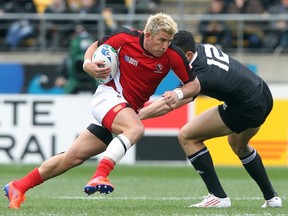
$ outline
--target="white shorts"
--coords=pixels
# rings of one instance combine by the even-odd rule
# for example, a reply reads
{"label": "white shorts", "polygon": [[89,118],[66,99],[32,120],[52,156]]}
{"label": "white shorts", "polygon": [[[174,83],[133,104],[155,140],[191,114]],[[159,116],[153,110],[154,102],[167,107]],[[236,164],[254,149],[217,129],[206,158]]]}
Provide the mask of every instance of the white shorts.
{"label": "white shorts", "polygon": [[116,115],[121,109],[126,107],[123,107],[119,108],[114,112],[112,112],[112,116],[108,122],[104,125],[103,124],[103,120],[107,113],[109,112],[110,117],[111,116],[109,111],[110,111],[116,107],[121,104],[128,104],[127,102],[122,95],[115,91],[112,87],[104,85],[99,85],[97,88],[95,93],[92,98],[91,105],[91,111],[93,116],[96,121],[95,124],[106,127],[106,128],[111,130],[111,125],[113,120]]}

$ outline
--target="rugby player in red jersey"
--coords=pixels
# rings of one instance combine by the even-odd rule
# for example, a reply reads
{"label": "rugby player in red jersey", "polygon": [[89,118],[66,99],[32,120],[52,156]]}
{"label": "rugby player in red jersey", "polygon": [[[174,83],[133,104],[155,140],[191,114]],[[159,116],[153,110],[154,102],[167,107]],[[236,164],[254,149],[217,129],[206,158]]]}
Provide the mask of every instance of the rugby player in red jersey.
{"label": "rugby player in red jersey", "polygon": [[[68,150],[63,153],[54,156],[44,162],[22,178],[17,180],[12,181],[5,186],[4,190],[9,201],[9,208],[19,208],[25,199],[25,192],[49,179],[59,175],[74,167],[79,165],[91,157],[104,152],[104,156],[100,161],[96,171],[83,190],[88,195],[98,192],[105,194],[111,193],[114,189],[114,187],[107,178],[113,168],[121,159],[129,149],[133,145],[144,135],[144,127],[137,114],[144,104],[155,91],[159,84],[168,73],[172,69],[183,83],[182,87],[173,91],[166,92],[165,100],[172,106],[178,103],[179,99],[195,97],[200,92],[200,87],[199,82],[195,74],[190,68],[188,62],[183,53],[179,48],[171,44],[174,34],[178,31],[176,22],[167,14],[159,13],[149,17],[143,31],[131,30],[123,28],[112,35],[102,38],[91,45],[86,51],[83,69],[91,76],[97,78],[103,78],[109,76],[110,68],[104,68],[100,67],[102,62],[91,62],[92,56],[97,47],[104,43],[111,45],[118,53],[120,71],[113,80],[103,85],[99,85],[92,99],[91,110],[95,121],[82,132]],[[114,138],[111,133],[116,135]]]}

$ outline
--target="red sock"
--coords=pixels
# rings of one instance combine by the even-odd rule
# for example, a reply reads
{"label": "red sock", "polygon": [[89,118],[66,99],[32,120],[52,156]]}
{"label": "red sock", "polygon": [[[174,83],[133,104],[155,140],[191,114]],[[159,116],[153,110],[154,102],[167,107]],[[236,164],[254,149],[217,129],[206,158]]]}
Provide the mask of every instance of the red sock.
{"label": "red sock", "polygon": [[101,176],[106,178],[110,173],[113,169],[114,167],[114,163],[111,161],[107,159],[102,159],[99,163],[99,164],[96,171],[92,177],[91,179]]}
{"label": "red sock", "polygon": [[32,188],[44,182],[44,181],[40,175],[38,168],[36,168],[22,178],[18,180],[13,181],[13,185],[22,193],[24,194],[25,192],[31,188]]}

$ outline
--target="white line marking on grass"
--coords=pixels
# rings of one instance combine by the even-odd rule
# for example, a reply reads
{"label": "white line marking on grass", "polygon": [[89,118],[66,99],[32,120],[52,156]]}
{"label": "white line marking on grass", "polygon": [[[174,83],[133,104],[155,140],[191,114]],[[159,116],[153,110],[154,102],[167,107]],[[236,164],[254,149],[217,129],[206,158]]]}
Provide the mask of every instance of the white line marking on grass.
{"label": "white line marking on grass", "polygon": [[[114,200],[195,200],[202,199],[202,197],[161,197],[157,198],[153,197],[129,197],[125,196],[117,197],[108,197],[104,195],[101,195],[97,196],[57,196],[52,198],[57,199],[65,199],[69,200],[86,199],[92,199],[99,200],[103,199]],[[238,198],[231,198],[234,200],[263,200],[263,198],[261,197],[250,197],[248,198],[244,197],[240,197]]]}

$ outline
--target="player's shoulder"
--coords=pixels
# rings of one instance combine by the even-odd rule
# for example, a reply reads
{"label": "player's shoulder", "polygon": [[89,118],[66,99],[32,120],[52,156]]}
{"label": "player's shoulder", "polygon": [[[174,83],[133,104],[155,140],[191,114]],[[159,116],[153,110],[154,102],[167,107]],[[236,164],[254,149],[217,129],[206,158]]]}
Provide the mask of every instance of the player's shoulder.
{"label": "player's shoulder", "polygon": [[231,59],[231,57],[224,52],[218,47],[212,44],[204,44],[198,43],[200,44],[196,44],[196,48],[197,56],[196,61],[205,61],[205,63],[207,59],[213,59],[213,61],[218,62],[227,62],[225,63],[229,64],[229,59]]}
{"label": "player's shoulder", "polygon": [[123,26],[121,26],[113,33],[116,34],[124,34],[138,37],[139,36],[142,34],[142,31],[132,28],[131,29]]}
{"label": "player's shoulder", "polygon": [[168,57],[173,59],[174,58],[176,57],[174,56],[179,56],[184,59],[186,59],[184,52],[177,46],[173,43],[171,43],[171,44],[167,50],[166,49],[166,53]]}
{"label": "player's shoulder", "polygon": [[207,44],[203,44],[197,43],[196,45],[196,49],[197,53],[201,54],[201,55],[205,54],[205,46],[207,46]]}
{"label": "player's shoulder", "polygon": [[101,45],[103,43],[111,37],[117,37],[118,40],[118,38],[127,39],[137,37],[138,39],[142,33],[141,31],[134,29],[130,29],[126,27],[121,26],[116,30],[114,31],[110,34],[105,36],[99,40]]}
{"label": "player's shoulder", "polygon": [[194,61],[193,61],[194,63],[198,62],[202,62],[200,63],[203,64],[207,61],[207,55],[205,51],[205,45],[203,44],[196,44],[196,57]]}

